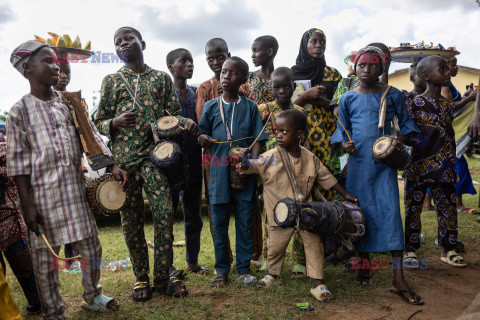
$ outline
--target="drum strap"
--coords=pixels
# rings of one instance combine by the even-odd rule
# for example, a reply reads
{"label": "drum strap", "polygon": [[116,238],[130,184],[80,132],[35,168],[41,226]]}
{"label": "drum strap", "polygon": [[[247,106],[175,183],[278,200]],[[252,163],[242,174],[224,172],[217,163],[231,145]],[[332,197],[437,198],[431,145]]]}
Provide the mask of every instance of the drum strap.
{"label": "drum strap", "polygon": [[380,130],[384,129],[386,113],[387,105],[387,96],[389,91],[391,87],[389,84],[386,89],[384,91],[381,97],[380,103],[379,114],[379,120],[378,129]]}
{"label": "drum strap", "polygon": [[[218,99],[218,103],[221,117],[226,131],[227,139],[228,141],[232,141],[233,140],[231,132],[229,128],[225,119],[225,116],[223,108],[222,98],[221,95]],[[233,129],[233,115],[234,109],[232,112],[232,118],[231,125]],[[234,103],[234,107],[235,109],[235,105]]]}
{"label": "drum strap", "polygon": [[[269,115],[271,126],[271,130],[274,135],[276,134],[276,129],[274,123],[272,115],[271,117],[272,113],[269,105],[269,103],[266,103]],[[267,121],[268,123],[268,118]]]}
{"label": "drum strap", "polygon": [[285,149],[278,146],[276,146],[276,148],[280,156],[281,161],[285,169],[293,192],[294,198],[295,201],[300,202],[304,202],[305,200],[303,196],[299,191],[298,187],[296,183],[293,170],[291,166],[288,154]]}
{"label": "drum strap", "polygon": [[131,97],[134,105],[131,111],[135,111],[137,109],[141,112],[143,112],[143,114],[146,120],[150,123],[154,123],[149,118],[147,114],[146,108],[139,102],[136,96],[137,96],[137,89],[138,83],[140,79],[140,73],[137,78],[137,84],[134,92],[132,87],[122,72],[117,72],[117,73],[122,81],[125,85],[127,91]]}

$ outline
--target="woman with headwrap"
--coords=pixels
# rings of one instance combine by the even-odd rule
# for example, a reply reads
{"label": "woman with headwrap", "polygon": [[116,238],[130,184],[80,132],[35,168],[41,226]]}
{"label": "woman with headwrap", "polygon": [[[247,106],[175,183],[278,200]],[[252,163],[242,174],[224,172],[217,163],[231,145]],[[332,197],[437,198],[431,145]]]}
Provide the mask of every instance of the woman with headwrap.
{"label": "woman with headwrap", "polygon": [[[307,112],[308,127],[311,128],[307,135],[311,150],[321,161],[325,165],[331,148],[330,139],[336,127],[336,122],[332,111],[330,107],[330,101],[333,97],[338,84],[342,77],[340,73],[335,68],[327,66],[324,55],[326,46],[326,38],[324,32],[316,28],[312,28],[305,32],[302,37],[298,54],[295,65],[291,68],[294,74],[294,80],[311,80],[311,87],[300,94],[294,102],[294,104],[304,107]],[[294,238],[293,249],[294,269],[291,277],[303,277],[305,274],[305,258],[303,245],[299,242],[297,233]],[[327,200],[333,200],[333,192],[329,190],[321,190]],[[308,103],[312,108],[306,108]]]}
{"label": "woman with headwrap", "polygon": [[324,55],[326,46],[326,38],[324,32],[318,29],[312,28],[304,33],[301,40],[299,51],[296,61],[296,65],[291,68],[294,74],[294,80],[310,80],[312,88],[308,89],[299,95],[294,104],[302,106],[309,104],[313,106],[308,115],[308,123],[311,128],[310,136],[308,141],[314,154],[323,162],[324,164],[330,151],[330,137],[335,130],[336,124],[333,113],[329,107],[330,101],[332,99],[338,84],[342,77],[340,73],[335,68],[327,66]]}

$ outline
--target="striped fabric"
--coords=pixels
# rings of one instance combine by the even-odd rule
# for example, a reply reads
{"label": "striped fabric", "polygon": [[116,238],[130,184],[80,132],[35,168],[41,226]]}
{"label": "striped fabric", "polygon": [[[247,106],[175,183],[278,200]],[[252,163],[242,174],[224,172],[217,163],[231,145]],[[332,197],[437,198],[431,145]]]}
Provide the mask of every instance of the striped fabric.
{"label": "striped fabric", "polygon": [[[42,101],[28,93],[10,109],[7,120],[7,172],[9,176],[30,175],[34,202],[46,225],[44,232],[52,246],[75,242],[98,234],[94,218],[86,199],[85,188],[85,180],[81,164],[82,151],[80,141],[67,105],[58,98],[48,101]],[[37,248],[45,248],[43,241],[30,232],[30,244],[33,250]],[[96,128],[90,123],[97,140],[102,147],[108,150]]]}

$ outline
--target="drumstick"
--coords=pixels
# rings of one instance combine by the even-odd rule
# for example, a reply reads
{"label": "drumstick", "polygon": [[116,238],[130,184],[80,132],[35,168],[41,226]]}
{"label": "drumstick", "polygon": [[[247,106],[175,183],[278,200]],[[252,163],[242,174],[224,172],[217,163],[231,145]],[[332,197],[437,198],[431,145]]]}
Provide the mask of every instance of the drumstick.
{"label": "drumstick", "polygon": [[82,257],[79,255],[74,257],[68,258],[63,258],[57,255],[53,249],[52,248],[50,244],[45,235],[45,234],[42,233],[41,236],[43,240],[47,246],[52,255],[56,258],[62,260],[66,261],[79,259]]}
{"label": "drumstick", "polygon": [[336,117],[339,123],[342,127],[347,135],[348,138],[351,143],[352,141],[352,140],[350,136],[342,123],[337,115],[335,114]]}
{"label": "drumstick", "polygon": [[[169,111],[165,109],[165,111],[169,114],[167,115],[172,116],[170,112]],[[178,128],[179,127],[183,130],[185,130],[183,127],[178,124]]]}
{"label": "drumstick", "polygon": [[259,138],[265,129],[271,116],[271,113],[270,113],[265,123],[265,124],[260,132],[256,138],[248,149],[250,151],[255,143],[256,143]]}

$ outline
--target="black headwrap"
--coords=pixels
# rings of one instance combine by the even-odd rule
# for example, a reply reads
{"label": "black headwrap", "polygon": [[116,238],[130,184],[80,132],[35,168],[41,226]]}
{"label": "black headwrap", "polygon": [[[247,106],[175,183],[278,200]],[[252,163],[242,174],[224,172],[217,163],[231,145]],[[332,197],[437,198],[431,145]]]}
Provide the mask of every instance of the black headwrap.
{"label": "black headwrap", "polygon": [[307,46],[310,38],[314,33],[318,32],[324,34],[323,31],[316,28],[312,28],[305,32],[302,37],[299,50],[299,53],[296,59],[296,65],[291,68],[294,74],[294,80],[311,80],[312,87],[321,84],[324,77],[324,71],[326,64],[325,58],[316,59],[311,57],[308,52]]}

